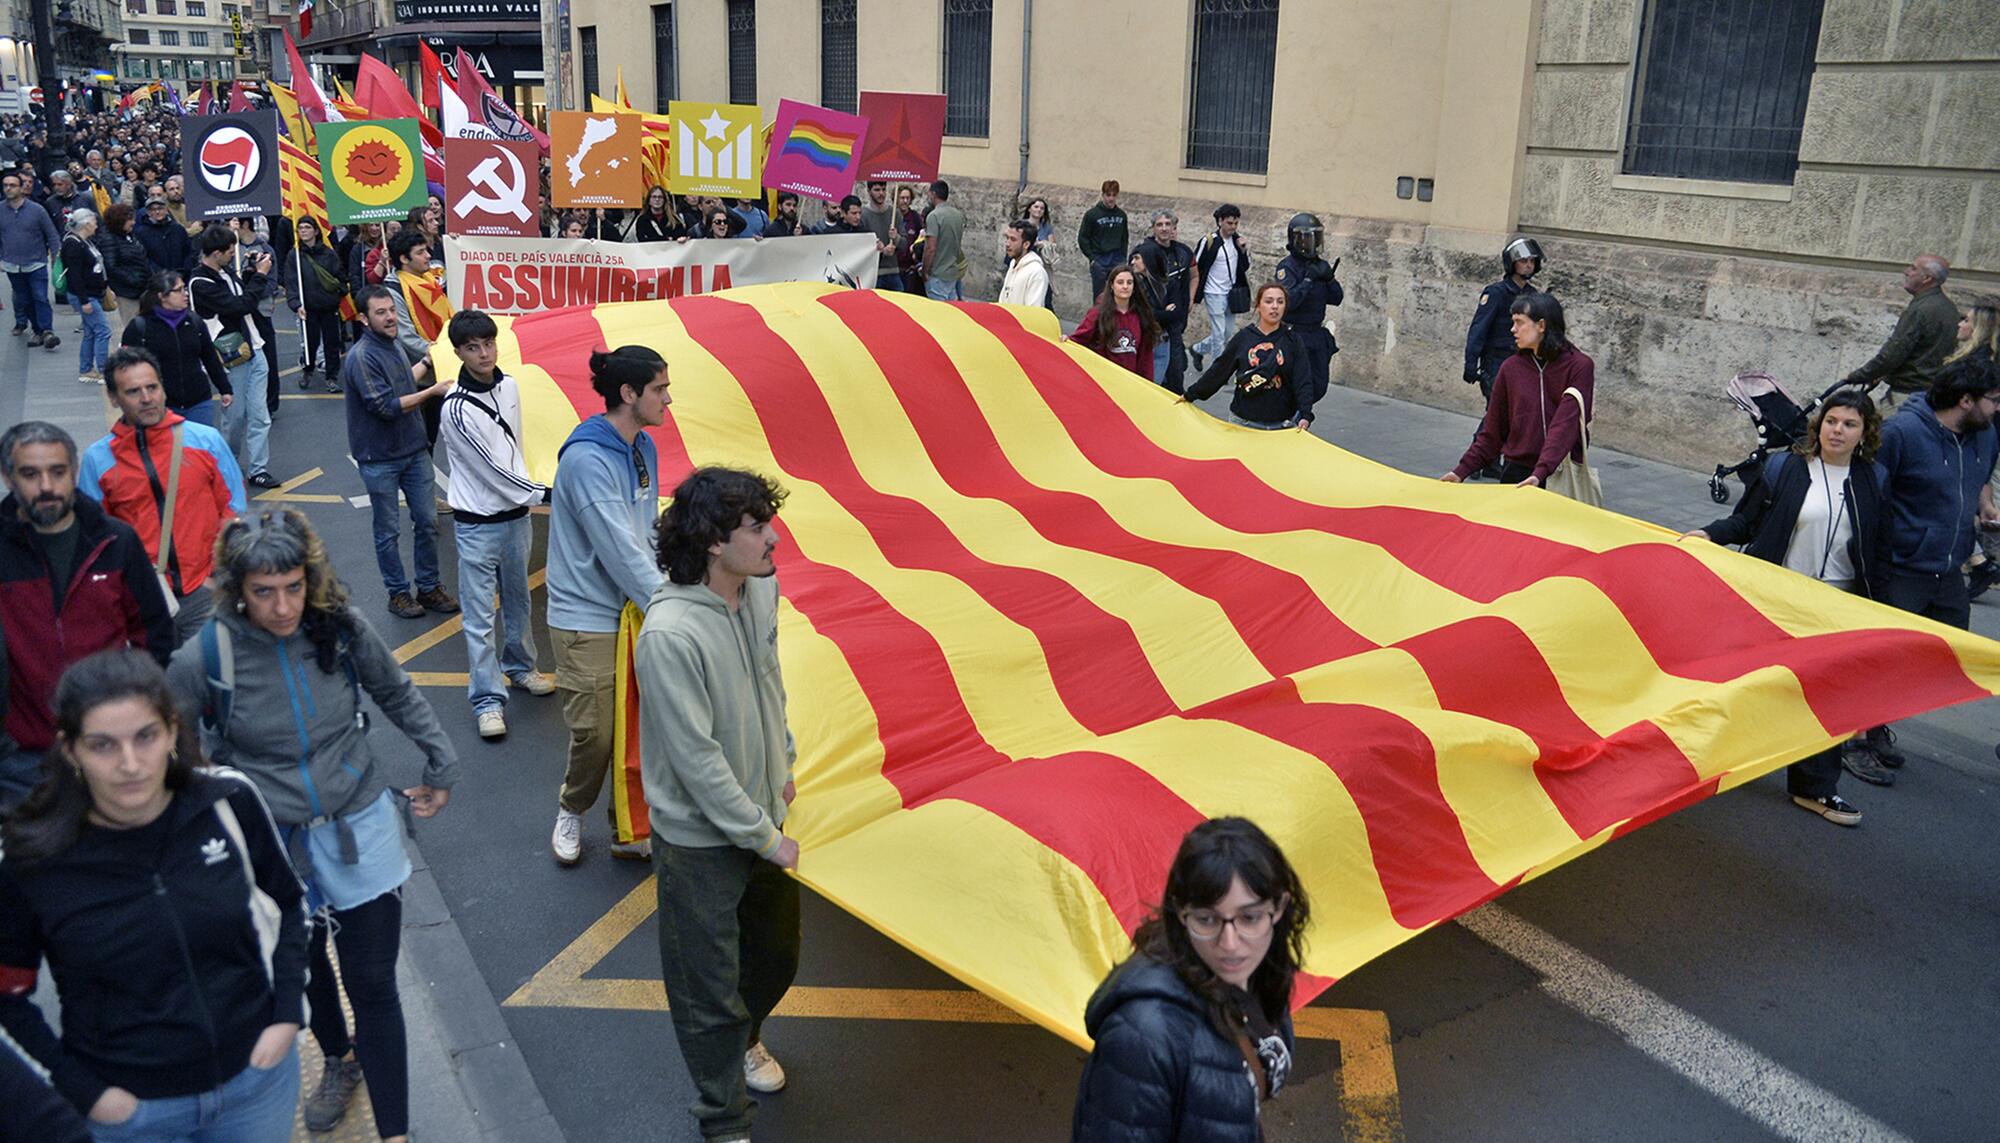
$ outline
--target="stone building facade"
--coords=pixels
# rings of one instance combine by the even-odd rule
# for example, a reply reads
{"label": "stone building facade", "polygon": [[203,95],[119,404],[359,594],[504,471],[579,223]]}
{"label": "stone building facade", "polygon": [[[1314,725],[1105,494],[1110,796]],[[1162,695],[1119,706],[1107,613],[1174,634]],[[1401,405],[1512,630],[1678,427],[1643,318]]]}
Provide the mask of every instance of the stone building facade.
{"label": "stone building facade", "polygon": [[[942,166],[970,220],[968,297],[994,297],[1000,275],[999,228],[1031,196],[1055,204],[1057,308],[1073,318],[1087,302],[1088,278],[1073,229],[1105,177],[1120,179],[1136,242],[1152,209],[1175,209],[1191,245],[1221,200],[1240,205],[1255,264],[1268,272],[1282,255],[1285,220],[1301,209],[1322,217],[1349,296],[1337,314],[1335,382],[1474,413],[1478,391],[1460,380],[1465,325],[1510,233],[1538,235],[1550,259],[1541,283],[1564,300],[1575,340],[1598,361],[1598,440],[1621,449],[1699,467],[1737,458],[1751,434],[1721,389],[1737,370],[1765,368],[1801,392],[1826,385],[1873,354],[1903,303],[1898,270],[1915,253],[1938,252],[1953,261],[1952,295],[2000,291],[2000,23],[1965,0],[1789,0],[1760,7],[1745,0],[1669,0],[1411,0],[1391,6],[1357,0],[1201,0],[1169,6],[1126,0],[674,0],[672,7],[626,0],[573,0],[581,74],[623,75],[635,105],[653,107],[659,77],[681,98],[726,100],[748,56],[756,101],[770,113],[780,97],[822,103],[829,68],[853,67],[860,89],[953,91],[974,76],[984,134],[947,136]],[[1748,20],[1778,6],[1818,27],[1791,64],[1804,111],[1789,137],[1797,167],[1780,180],[1742,181],[1635,173],[1627,159],[1651,41],[1662,20],[1736,8]],[[1205,15],[1224,10],[1270,13],[1268,155],[1259,169],[1210,170],[1194,162]],[[969,72],[947,60],[966,19],[984,21],[983,65]],[[839,9],[855,12],[852,56],[836,60],[829,31]],[[672,28],[671,45],[612,29]]]}

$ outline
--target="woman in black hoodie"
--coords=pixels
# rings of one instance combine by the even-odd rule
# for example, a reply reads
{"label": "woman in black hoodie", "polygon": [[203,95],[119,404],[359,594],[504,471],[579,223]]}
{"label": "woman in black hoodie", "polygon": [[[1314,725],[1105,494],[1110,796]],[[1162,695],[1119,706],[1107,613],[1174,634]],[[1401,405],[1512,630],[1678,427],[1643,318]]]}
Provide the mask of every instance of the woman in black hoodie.
{"label": "woman in black hoodie", "polygon": [[[234,1138],[279,1143],[290,1136],[300,1085],[297,1051],[306,964],[304,896],[259,793],[231,771],[200,771],[192,734],[184,735],[163,675],[149,656],[122,650],[99,653],[71,666],[56,688],[57,742],[45,761],[43,783],[4,823],[5,858],[0,858],[0,1026],[50,1073],[52,1085],[90,1118],[100,1139],[180,1139],[228,1128]],[[47,958],[64,1014],[58,1039],[31,1000],[38,965]]]}

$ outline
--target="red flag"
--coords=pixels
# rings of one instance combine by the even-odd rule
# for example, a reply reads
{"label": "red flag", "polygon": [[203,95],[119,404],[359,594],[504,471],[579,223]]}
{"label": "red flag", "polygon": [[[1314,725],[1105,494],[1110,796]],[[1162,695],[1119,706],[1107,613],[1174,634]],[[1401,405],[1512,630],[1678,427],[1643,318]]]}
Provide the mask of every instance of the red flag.
{"label": "red flag", "polygon": [[548,136],[496,96],[468,54],[461,47],[457,59],[457,93],[471,122],[483,125],[503,140],[531,137],[546,154],[550,145]]}
{"label": "red flag", "polygon": [[[302,112],[308,121],[316,124],[326,122],[330,119],[326,97],[313,80],[288,30],[284,30],[283,34],[292,76],[292,89]],[[304,17],[310,13],[302,13],[302,23],[306,22]]]}
{"label": "red flag", "polygon": [[435,111],[442,110],[441,91],[444,81],[444,71],[441,61],[428,44],[419,39],[420,57],[422,70],[421,101],[425,108]]}
{"label": "red flag", "polygon": [[313,19],[314,0],[300,0],[298,10],[301,40],[310,38]]}
{"label": "red flag", "polygon": [[212,84],[203,82],[194,103],[193,114],[199,116],[205,116],[211,113],[211,106],[213,102]]}
{"label": "red flag", "polygon": [[235,81],[231,86],[227,112],[232,113],[252,110],[253,108],[247,97],[245,86],[241,81]]}
{"label": "red flag", "polygon": [[422,137],[427,181],[444,184],[444,169],[440,151],[443,139],[442,133],[424,112],[396,72],[376,57],[362,53],[355,88],[356,101],[375,118],[410,118],[417,119]]}

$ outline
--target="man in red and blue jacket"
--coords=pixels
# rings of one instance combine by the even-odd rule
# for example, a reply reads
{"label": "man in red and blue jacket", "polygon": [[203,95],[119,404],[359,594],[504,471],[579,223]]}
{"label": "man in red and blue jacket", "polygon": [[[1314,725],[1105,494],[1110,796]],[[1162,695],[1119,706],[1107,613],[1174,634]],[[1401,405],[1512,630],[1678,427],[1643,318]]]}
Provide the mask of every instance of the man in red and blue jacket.
{"label": "man in red and blue jacket", "polygon": [[54,742],[54,725],[50,703],[58,679],[69,665],[97,651],[129,646],[146,651],[165,666],[176,644],[173,621],[143,544],[130,526],[109,516],[95,501],[76,496],[77,447],[61,427],[29,420],[0,434],[0,463],[11,493],[0,505],[0,629],[4,629],[7,687],[4,729],[20,751],[0,761],[0,808],[12,804],[39,780],[39,755]]}
{"label": "man in red and blue jacket", "polygon": [[172,537],[164,574],[180,605],[174,616],[178,641],[189,639],[213,613],[207,582],[212,570],[214,544],[226,520],[247,510],[243,477],[220,431],[186,419],[168,409],[158,360],[144,348],[126,347],[111,355],[104,367],[108,394],[121,415],[108,434],[83,451],[77,489],[103,506],[110,515],[132,526],[156,567],[160,558],[161,524],[172,475],[176,430],[181,438],[181,464],[172,517]]}

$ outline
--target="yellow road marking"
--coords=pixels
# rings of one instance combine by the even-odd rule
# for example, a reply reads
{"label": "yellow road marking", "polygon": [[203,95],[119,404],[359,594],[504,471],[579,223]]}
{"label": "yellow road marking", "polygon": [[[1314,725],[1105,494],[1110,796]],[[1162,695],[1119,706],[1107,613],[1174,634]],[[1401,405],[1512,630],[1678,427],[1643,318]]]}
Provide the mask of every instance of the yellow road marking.
{"label": "yellow road marking", "polygon": [[469,685],[469,672],[409,672],[409,677],[415,685],[422,687],[450,687],[463,688]]}
{"label": "yellow road marking", "polygon": [[[404,663],[462,631],[462,614],[453,614],[448,619],[397,648],[393,654],[398,663]],[[545,583],[546,571],[542,569],[529,574],[527,585],[531,591]],[[465,676],[457,676],[460,685],[464,684]],[[419,683],[419,685],[447,685],[442,683]]]}
{"label": "yellow road marking", "polygon": [[[655,877],[648,876],[503,1002],[503,1006],[665,1012],[669,1004],[659,979],[591,978],[587,974],[654,915],[657,908]],[[1366,1143],[1396,1143],[1403,1138],[1398,1087],[1387,1015],[1375,1010],[1311,1007],[1294,1012],[1295,1033],[1299,1038],[1337,1041],[1341,1051],[1342,1101],[1350,1140]],[[979,992],[957,989],[899,989],[795,985],[773,1014],[794,1017],[969,1023],[1026,1024],[1026,1018]]]}
{"label": "yellow road marking", "polygon": [[316,467],[281,483],[278,487],[264,491],[253,498],[259,501],[279,501],[303,503],[345,503],[345,498],[339,495],[298,493],[293,490],[324,475],[323,468]]}

